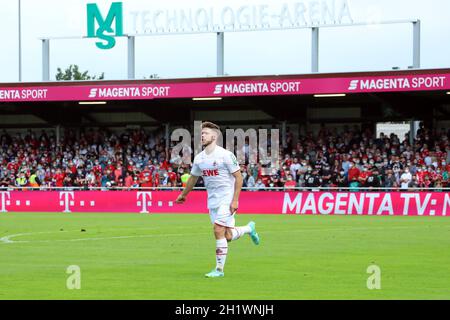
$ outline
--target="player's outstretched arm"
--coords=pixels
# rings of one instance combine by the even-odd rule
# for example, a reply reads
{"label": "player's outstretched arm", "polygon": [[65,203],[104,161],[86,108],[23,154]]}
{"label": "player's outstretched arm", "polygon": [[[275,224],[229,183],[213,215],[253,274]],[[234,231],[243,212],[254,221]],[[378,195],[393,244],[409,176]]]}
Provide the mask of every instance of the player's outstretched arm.
{"label": "player's outstretched arm", "polygon": [[176,203],[180,204],[185,202],[183,201],[185,201],[188,194],[194,187],[199,177],[197,176],[190,175],[190,176],[187,182],[186,186],[182,192],[178,197],[176,200]]}

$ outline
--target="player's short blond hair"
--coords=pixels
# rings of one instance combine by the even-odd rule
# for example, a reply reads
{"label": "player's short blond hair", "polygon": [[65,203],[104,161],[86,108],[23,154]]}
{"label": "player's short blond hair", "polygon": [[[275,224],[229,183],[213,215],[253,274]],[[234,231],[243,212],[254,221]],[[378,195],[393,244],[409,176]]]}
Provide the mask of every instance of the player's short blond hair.
{"label": "player's short blond hair", "polygon": [[207,121],[206,121],[202,123],[202,129],[207,128],[220,132],[220,127],[217,125],[211,122]]}

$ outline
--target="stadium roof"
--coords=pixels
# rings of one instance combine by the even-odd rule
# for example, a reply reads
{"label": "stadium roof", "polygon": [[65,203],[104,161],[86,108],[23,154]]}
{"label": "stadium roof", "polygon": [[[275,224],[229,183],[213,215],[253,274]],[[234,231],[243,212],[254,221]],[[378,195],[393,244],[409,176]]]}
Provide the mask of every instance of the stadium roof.
{"label": "stadium roof", "polygon": [[[450,88],[450,69],[412,69],[370,72],[302,74],[298,75],[281,75],[142,80],[46,82],[30,83],[10,83],[0,84],[0,124],[5,127],[15,127],[18,123],[31,127],[63,125],[91,125],[118,126],[138,124],[145,125],[157,125],[164,122],[183,123],[191,121],[200,114],[210,119],[212,111],[226,123],[250,122],[271,124],[286,120],[294,122],[333,122],[346,123],[368,121],[395,121],[436,117],[440,119],[450,119]],[[88,102],[104,101],[107,105],[79,105],[79,101]],[[358,110],[358,119],[344,114],[351,109]],[[332,98],[320,99],[316,94],[341,94]],[[222,100],[193,101],[193,98],[213,98]],[[33,119],[27,120],[27,116],[40,118],[37,122]],[[312,118],[311,111],[320,115]],[[234,112],[234,118],[228,115]],[[20,121],[13,120],[20,117]]]}
{"label": "stadium roof", "polygon": [[290,74],[282,75],[258,75],[236,76],[198,77],[200,78],[176,78],[154,79],[117,80],[97,80],[75,81],[61,81],[39,82],[22,82],[0,83],[0,85],[9,87],[24,86],[54,85],[58,86],[68,84],[66,83],[83,85],[90,84],[96,84],[100,83],[105,84],[118,84],[149,83],[170,83],[175,82],[179,83],[188,82],[197,82],[227,80],[231,81],[236,80],[250,80],[254,79],[259,80],[264,80],[280,78],[286,79],[299,78],[340,78],[372,76],[397,76],[414,75],[429,74],[433,75],[446,74],[450,73],[450,68],[437,68],[433,69],[403,69],[395,70],[373,71],[323,73]]}

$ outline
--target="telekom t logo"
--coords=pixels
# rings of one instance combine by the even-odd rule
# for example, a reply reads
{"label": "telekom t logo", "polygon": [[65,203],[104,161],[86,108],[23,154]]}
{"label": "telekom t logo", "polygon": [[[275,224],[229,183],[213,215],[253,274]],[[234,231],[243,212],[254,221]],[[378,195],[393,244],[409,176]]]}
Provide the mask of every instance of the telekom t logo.
{"label": "telekom t logo", "polygon": [[63,191],[59,193],[60,205],[65,207],[63,212],[66,213],[71,212],[70,210],[70,206],[74,206],[75,202],[74,201],[74,192],[71,192]]}
{"label": "telekom t logo", "polygon": [[1,197],[1,203],[0,212],[9,212],[6,210],[6,206],[9,205],[10,205],[10,192],[1,191],[0,193]]}
{"label": "telekom t logo", "polygon": [[153,204],[151,203],[152,197],[152,193],[150,192],[138,192],[137,195],[137,206],[139,206],[143,209],[139,212],[142,213],[149,213],[148,208],[148,206],[150,206]]}

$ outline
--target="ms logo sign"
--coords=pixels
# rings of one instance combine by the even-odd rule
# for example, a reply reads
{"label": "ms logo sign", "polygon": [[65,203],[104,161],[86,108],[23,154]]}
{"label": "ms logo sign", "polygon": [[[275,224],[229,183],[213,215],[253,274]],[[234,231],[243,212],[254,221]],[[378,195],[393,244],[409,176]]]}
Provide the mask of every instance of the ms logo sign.
{"label": "ms logo sign", "polygon": [[[116,43],[115,36],[123,36],[123,7],[122,2],[113,2],[105,19],[104,19],[96,3],[87,4],[87,25],[88,37],[93,38],[98,38],[104,41],[96,42],[96,46],[101,49],[110,49],[114,47]],[[113,22],[115,22],[115,31],[113,28]]]}

